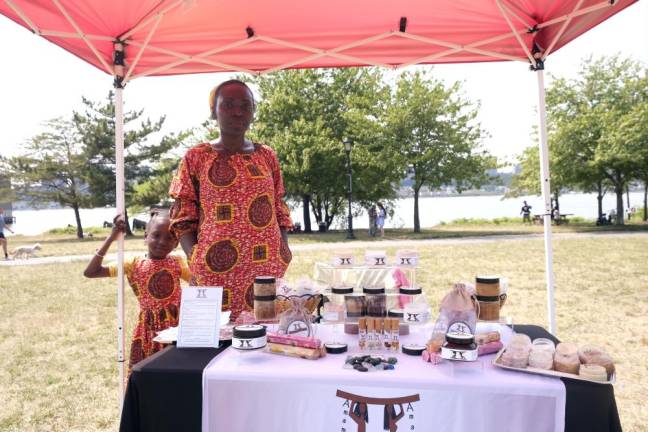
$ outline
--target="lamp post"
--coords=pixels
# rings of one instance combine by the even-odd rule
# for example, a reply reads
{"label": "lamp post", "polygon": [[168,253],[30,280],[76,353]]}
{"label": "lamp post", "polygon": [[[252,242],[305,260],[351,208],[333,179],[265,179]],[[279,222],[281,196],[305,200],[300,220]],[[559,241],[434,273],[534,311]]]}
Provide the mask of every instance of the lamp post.
{"label": "lamp post", "polygon": [[350,240],[355,239],[352,222],[353,222],[352,211],[351,207],[352,205],[352,175],[350,155],[352,146],[352,142],[347,137],[343,141],[347,159],[348,190],[348,223],[347,234],[346,238]]}

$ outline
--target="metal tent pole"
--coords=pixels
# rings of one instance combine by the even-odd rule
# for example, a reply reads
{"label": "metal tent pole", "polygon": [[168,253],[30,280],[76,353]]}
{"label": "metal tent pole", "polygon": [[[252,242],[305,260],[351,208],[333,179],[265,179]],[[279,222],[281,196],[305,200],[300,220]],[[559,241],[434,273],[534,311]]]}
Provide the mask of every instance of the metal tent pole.
{"label": "metal tent pole", "polygon": [[539,103],[540,135],[539,151],[540,155],[541,171],[541,189],[545,207],[544,218],[545,265],[547,289],[547,302],[549,325],[549,330],[551,334],[556,334],[556,324],[554,296],[553,257],[551,216],[552,211],[551,200],[549,154],[547,134],[545,92],[543,64],[540,61],[535,69],[537,75]]}
{"label": "metal tent pole", "polygon": [[[124,48],[122,43],[115,43],[114,61],[115,67],[115,148],[116,180],[116,205],[117,213],[123,217],[125,216],[125,186],[124,163],[124,141],[123,94],[122,80],[124,75]],[[125,380],[124,357],[125,350],[124,325],[124,234],[118,236],[117,273],[118,286],[117,294],[118,336],[119,393],[120,413],[122,408],[125,392]]]}

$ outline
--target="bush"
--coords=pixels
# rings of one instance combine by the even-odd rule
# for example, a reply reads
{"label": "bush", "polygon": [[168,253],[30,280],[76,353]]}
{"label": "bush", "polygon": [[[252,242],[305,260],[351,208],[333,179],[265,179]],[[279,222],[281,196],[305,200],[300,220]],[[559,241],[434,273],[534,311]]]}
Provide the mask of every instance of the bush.
{"label": "bush", "polygon": [[[77,230],[76,226],[67,226],[69,227],[57,228],[53,228],[46,232],[49,234],[56,234],[75,235],[77,234]],[[109,231],[109,228],[95,227],[89,227],[84,229],[84,234],[92,233],[93,234],[105,233]]]}

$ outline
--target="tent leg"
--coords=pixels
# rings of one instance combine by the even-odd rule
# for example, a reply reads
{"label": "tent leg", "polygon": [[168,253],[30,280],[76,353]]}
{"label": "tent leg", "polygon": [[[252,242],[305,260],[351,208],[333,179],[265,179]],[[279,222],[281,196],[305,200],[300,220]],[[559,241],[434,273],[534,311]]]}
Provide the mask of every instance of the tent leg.
{"label": "tent leg", "polygon": [[549,326],[549,331],[554,335],[556,331],[556,323],[554,297],[553,256],[551,214],[552,213],[550,180],[549,153],[547,137],[546,110],[544,78],[544,72],[541,68],[536,71],[538,82],[540,130],[540,145],[541,181],[541,189],[545,207],[544,218],[545,265],[547,290],[547,302]]}
{"label": "tent leg", "polygon": [[[124,138],[123,127],[124,123],[123,114],[123,88],[115,87],[115,150],[116,172],[116,205],[118,214],[124,216],[125,212],[125,186],[124,163]],[[118,337],[119,392],[120,412],[122,407],[125,393],[125,381],[124,358],[125,351],[124,326],[124,238],[123,234],[118,237],[118,253],[117,257],[118,281],[117,299]]]}

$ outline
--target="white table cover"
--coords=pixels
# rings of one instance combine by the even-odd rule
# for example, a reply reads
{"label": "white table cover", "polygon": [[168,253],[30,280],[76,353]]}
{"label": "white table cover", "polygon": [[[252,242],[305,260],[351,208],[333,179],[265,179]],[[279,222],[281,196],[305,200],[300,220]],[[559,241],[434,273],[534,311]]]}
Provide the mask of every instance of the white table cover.
{"label": "white table cover", "polygon": [[[363,373],[342,368],[347,354],[330,355],[318,360],[305,360],[260,352],[240,353],[230,348],[214,359],[205,369],[203,375],[203,406],[202,425],[205,432],[227,431],[362,432],[362,428],[348,415],[351,402],[336,395],[339,390],[366,397],[385,398],[418,395],[420,400],[403,406],[404,415],[391,430],[410,431],[468,431],[472,432],[503,431],[547,432],[564,430],[566,388],[560,379],[502,370],[491,365],[494,355],[482,356],[475,364],[446,361],[439,365],[423,362],[421,358],[398,354],[398,363],[395,370]],[[390,430],[384,427],[385,405],[369,404],[368,421],[364,426],[366,432]],[[357,338],[337,332],[336,339],[349,342],[350,354],[357,354]],[[318,336],[325,341],[330,340],[329,329],[320,328]],[[509,329],[502,326],[503,340],[509,339]],[[417,336],[412,335],[401,339],[406,343]],[[400,413],[402,407],[395,405],[395,414]]]}

